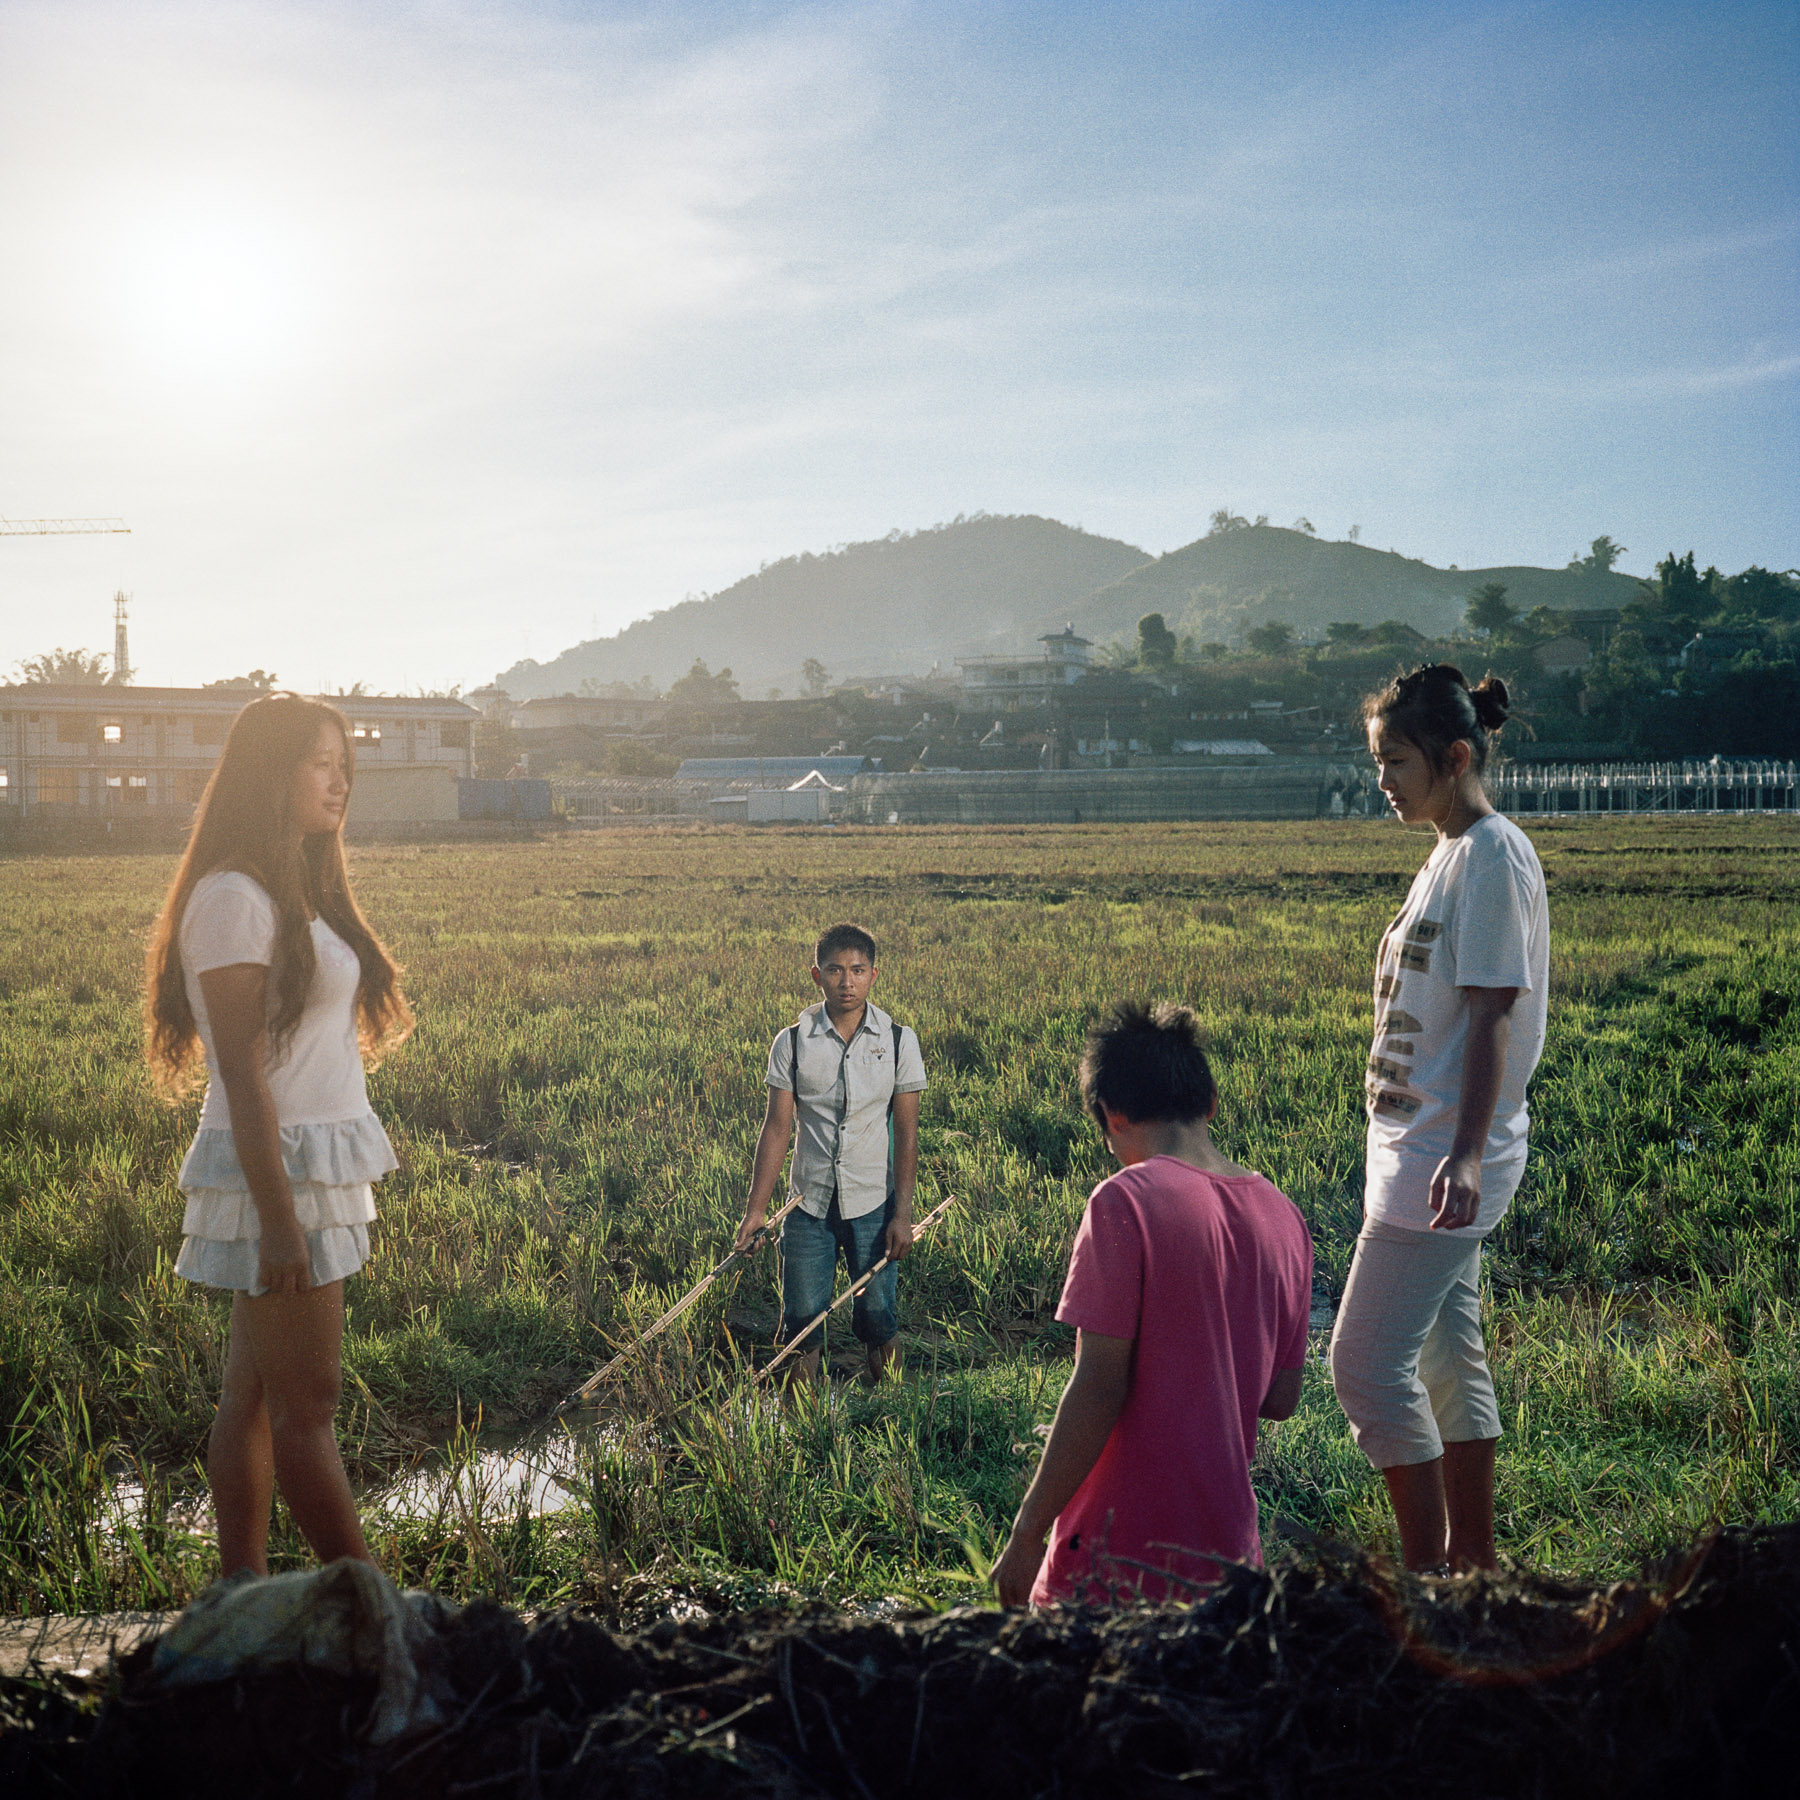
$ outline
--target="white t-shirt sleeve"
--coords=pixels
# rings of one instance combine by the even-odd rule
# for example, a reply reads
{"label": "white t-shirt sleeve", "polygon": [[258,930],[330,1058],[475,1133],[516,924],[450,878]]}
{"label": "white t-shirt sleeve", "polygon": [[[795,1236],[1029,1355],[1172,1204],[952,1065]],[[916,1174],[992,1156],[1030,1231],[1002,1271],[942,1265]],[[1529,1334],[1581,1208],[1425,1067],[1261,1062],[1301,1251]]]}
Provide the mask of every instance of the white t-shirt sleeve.
{"label": "white t-shirt sleeve", "polygon": [[1448,932],[1455,986],[1529,990],[1533,986],[1529,943],[1533,896],[1524,871],[1516,868],[1503,843],[1470,858],[1463,874]]}
{"label": "white t-shirt sleeve", "polygon": [[900,1094],[922,1092],[928,1084],[917,1034],[909,1027],[901,1026],[896,1061],[895,1093]]}
{"label": "white t-shirt sleeve", "polygon": [[227,873],[203,878],[190,895],[179,930],[182,965],[196,976],[210,970],[238,964],[272,964],[277,933],[277,914],[273,901],[259,883],[241,874]]}
{"label": "white t-shirt sleeve", "polygon": [[785,1029],[772,1041],[765,1084],[770,1088],[781,1091],[794,1091],[796,1087],[794,1061],[794,1035],[791,1029]]}

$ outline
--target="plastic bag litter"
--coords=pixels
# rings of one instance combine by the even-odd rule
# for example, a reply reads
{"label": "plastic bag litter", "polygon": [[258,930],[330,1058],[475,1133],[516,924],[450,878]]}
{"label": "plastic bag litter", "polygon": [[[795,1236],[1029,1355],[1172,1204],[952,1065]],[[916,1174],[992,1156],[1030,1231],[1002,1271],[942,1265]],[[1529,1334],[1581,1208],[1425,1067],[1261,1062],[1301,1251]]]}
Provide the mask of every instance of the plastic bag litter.
{"label": "plastic bag litter", "polygon": [[217,1582],[199,1597],[155,1644],[151,1664],[154,1680],[170,1688],[215,1683],[247,1673],[299,1665],[347,1676],[374,1676],[379,1688],[364,1734],[370,1743],[385,1743],[443,1722],[446,1690],[432,1672],[430,1646],[452,1610],[434,1596],[417,1590],[401,1593],[385,1575],[367,1563],[345,1558],[322,1569],[259,1578],[244,1572]]}

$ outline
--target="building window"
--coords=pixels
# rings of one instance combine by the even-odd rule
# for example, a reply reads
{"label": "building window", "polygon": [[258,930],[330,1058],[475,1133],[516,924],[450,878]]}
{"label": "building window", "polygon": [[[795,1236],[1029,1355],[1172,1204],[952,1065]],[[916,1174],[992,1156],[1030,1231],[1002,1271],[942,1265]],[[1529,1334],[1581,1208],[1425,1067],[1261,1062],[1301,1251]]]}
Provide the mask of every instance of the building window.
{"label": "building window", "polygon": [[358,722],[353,725],[352,736],[356,743],[361,744],[377,745],[381,742],[382,732],[379,724],[370,722]]}
{"label": "building window", "polygon": [[125,777],[124,797],[129,803],[148,804],[150,784],[148,774],[132,774]]}
{"label": "building window", "polygon": [[189,769],[180,771],[178,790],[180,801],[190,804],[197,804],[204,795],[210,777],[211,771]]}
{"label": "building window", "polygon": [[470,741],[469,724],[465,721],[441,723],[439,730],[439,740],[441,748],[452,749],[468,749]]}
{"label": "building window", "polygon": [[76,714],[57,714],[56,719],[56,739],[61,744],[87,744],[92,736],[93,722],[91,716]]}
{"label": "building window", "polygon": [[5,767],[0,766],[0,799],[11,800],[11,795],[9,772]]}
{"label": "building window", "polygon": [[122,744],[124,734],[122,725],[118,723],[107,723],[102,726],[102,738],[104,743],[109,746],[117,746]]}
{"label": "building window", "polygon": [[78,804],[80,797],[79,771],[70,769],[48,769],[37,772],[37,800],[44,804]]}
{"label": "building window", "polygon": [[196,746],[215,746],[224,743],[229,723],[228,718],[223,714],[200,715],[192,721],[193,741]]}

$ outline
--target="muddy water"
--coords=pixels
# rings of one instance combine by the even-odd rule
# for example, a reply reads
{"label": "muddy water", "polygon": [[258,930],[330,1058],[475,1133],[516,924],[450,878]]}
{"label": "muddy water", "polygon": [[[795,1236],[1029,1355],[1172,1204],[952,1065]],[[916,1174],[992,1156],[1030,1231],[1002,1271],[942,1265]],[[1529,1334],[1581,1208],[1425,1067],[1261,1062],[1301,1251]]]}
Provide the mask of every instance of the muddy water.
{"label": "muddy water", "polygon": [[478,1511],[516,1517],[521,1510],[535,1516],[550,1515],[580,1504],[579,1477],[580,1454],[567,1437],[540,1445],[485,1443],[465,1460],[432,1459],[365,1499],[366,1509],[389,1520],[420,1519]]}

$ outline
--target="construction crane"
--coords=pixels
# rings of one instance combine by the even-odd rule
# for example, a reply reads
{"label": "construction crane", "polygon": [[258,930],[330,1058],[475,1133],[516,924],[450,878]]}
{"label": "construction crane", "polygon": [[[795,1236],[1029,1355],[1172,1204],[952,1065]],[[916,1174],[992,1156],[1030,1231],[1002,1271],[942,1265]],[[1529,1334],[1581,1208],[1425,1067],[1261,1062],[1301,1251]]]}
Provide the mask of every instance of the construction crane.
{"label": "construction crane", "polygon": [[15,519],[0,517],[0,535],[129,534],[130,528],[117,518]]}

